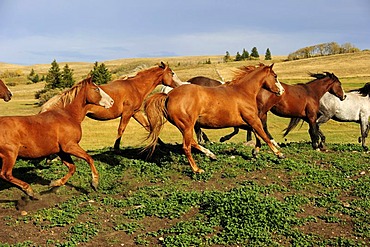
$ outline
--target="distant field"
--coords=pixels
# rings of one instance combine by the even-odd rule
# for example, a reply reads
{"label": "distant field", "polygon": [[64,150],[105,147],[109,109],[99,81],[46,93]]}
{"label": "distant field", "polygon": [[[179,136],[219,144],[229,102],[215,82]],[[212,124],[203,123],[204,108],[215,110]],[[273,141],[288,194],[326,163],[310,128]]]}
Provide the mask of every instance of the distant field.
{"label": "distant field", "polygon": [[[229,80],[233,77],[233,71],[237,68],[244,65],[256,65],[260,62],[268,64],[275,63],[274,68],[281,81],[289,83],[307,82],[311,80],[307,72],[320,72],[327,71],[335,73],[342,81],[344,90],[357,88],[370,81],[370,51],[356,53],[321,57],[291,61],[285,61],[286,56],[275,56],[272,61],[254,60],[250,61],[222,63],[222,55],[182,57],[150,58],[138,58],[107,61],[98,61],[99,63],[104,62],[107,67],[114,73],[113,78],[134,74],[138,71],[157,64],[161,61],[167,62],[181,80],[185,81],[190,78],[199,75],[207,76],[211,78]],[[39,64],[27,66],[0,63],[0,76],[10,87],[14,95],[13,99],[9,103],[0,102],[1,115],[25,115],[37,113],[39,109],[35,104],[34,93],[45,86],[41,83],[28,84],[26,79],[32,68],[40,75],[46,75],[51,64]],[[87,149],[95,149],[113,145],[118,125],[118,119],[104,122],[100,122],[85,118],[83,125],[83,138],[80,144]],[[346,142],[355,143],[359,134],[359,125],[352,123],[337,123],[331,120],[328,124],[321,126],[327,135],[328,142]],[[304,141],[309,140],[306,123],[301,129],[298,128],[291,133],[286,140],[282,138],[282,131],[287,125],[290,120],[269,115],[269,127],[277,142]],[[124,134],[122,145],[127,146],[142,146],[147,133],[132,119]],[[78,81],[86,76],[93,67],[93,63],[71,62],[67,64],[73,69],[75,79]],[[168,124],[162,132],[162,140],[169,142],[181,142],[181,136],[178,130]],[[223,130],[206,130],[206,132],[213,141],[218,141],[221,136],[233,130],[224,128]],[[231,142],[242,142],[245,137],[245,132],[241,131]],[[66,63],[57,61],[61,69]],[[211,64],[204,63],[209,59],[211,60]]]}

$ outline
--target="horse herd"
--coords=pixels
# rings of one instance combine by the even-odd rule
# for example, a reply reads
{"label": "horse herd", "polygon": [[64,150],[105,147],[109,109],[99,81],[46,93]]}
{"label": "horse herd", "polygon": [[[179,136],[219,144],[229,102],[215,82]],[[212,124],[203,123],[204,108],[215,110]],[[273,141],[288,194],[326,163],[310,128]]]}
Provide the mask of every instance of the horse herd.
{"label": "horse herd", "polygon": [[[235,127],[234,134],[240,128],[252,133],[256,135],[256,144],[252,154],[257,155],[261,146],[260,137],[279,158],[285,158],[267,128],[267,112],[270,111],[278,116],[292,118],[285,135],[296,126],[300,120],[307,121],[313,149],[318,149],[324,145],[325,137],[319,128],[320,124],[332,119],[340,121],[352,121],[359,122],[361,126],[361,135],[360,139],[365,150],[367,150],[365,142],[369,129],[368,118],[370,84],[366,84],[363,88],[349,92],[345,94],[337,77],[333,73],[313,74],[314,80],[306,83],[291,85],[280,83],[272,65],[247,66],[240,68],[231,81],[223,83],[204,77],[196,77],[183,84],[168,65],[162,64],[140,71],[134,76],[115,80],[107,84],[98,86],[93,83],[91,78],[84,79],[68,90],[45,103],[38,114],[30,116],[14,116],[0,117],[0,157],[2,161],[0,177],[22,189],[28,196],[35,199],[39,197],[26,182],[14,177],[12,173],[17,157],[28,158],[38,158],[56,154],[68,168],[68,173],[63,177],[50,183],[52,187],[64,185],[76,170],[71,155],[85,160],[90,166],[92,173],[92,187],[97,189],[99,176],[91,156],[79,146],[82,134],[81,123],[85,116],[98,120],[108,120],[120,117],[114,149],[119,150],[122,135],[131,117],[149,131],[147,148],[152,153],[160,140],[159,135],[164,123],[168,121],[178,128],[183,136],[183,149],[194,173],[205,172],[196,165],[191,153],[192,147],[215,159],[215,155],[199,143],[209,140],[201,129]],[[9,101],[13,95],[0,79],[0,98]],[[160,84],[173,88],[169,93],[161,92],[148,96]],[[194,129],[196,133],[198,141],[194,140]],[[141,111],[144,104],[145,115]],[[228,136],[221,139],[231,138]]]}

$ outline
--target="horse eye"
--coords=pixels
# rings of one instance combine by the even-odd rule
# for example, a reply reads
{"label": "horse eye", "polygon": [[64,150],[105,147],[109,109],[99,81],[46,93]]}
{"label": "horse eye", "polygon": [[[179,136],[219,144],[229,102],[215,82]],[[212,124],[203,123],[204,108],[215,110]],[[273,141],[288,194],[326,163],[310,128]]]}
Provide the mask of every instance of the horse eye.
{"label": "horse eye", "polygon": [[95,91],[98,92],[101,90],[97,87],[96,89],[95,87]]}

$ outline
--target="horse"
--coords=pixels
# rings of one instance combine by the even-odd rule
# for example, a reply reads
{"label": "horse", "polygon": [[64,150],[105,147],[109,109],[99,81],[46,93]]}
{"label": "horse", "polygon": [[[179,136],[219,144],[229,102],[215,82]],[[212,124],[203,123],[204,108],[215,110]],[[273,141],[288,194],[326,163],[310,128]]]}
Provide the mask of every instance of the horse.
{"label": "horse", "polygon": [[93,159],[79,145],[82,135],[81,124],[86,114],[89,104],[95,104],[102,108],[111,108],[114,102],[112,98],[98,86],[93,83],[91,77],[82,81],[61,95],[60,100],[65,107],[55,107],[45,112],[34,115],[26,116],[14,116],[0,117],[0,153],[0,157],[2,161],[2,165],[0,173],[1,178],[17,186],[27,194],[31,199],[39,199],[29,184],[13,176],[12,171],[16,161],[17,157],[27,158],[29,159],[45,157],[53,154],[57,154],[68,168],[68,173],[63,177],[50,183],[51,187],[63,186],[74,173],[76,168],[70,155],[83,159],[89,164],[92,171],[92,187],[97,190],[98,182],[98,173],[94,165]]}
{"label": "horse", "polygon": [[[283,97],[277,97],[266,90],[262,89],[257,96],[259,115],[262,121],[266,133],[276,147],[280,147],[269,132],[267,126],[267,112],[269,111],[278,116],[292,118],[291,122],[284,133],[284,137],[296,126],[301,119],[303,119],[309,123],[310,127],[309,131],[312,143],[312,147],[315,149],[319,149],[319,129],[315,119],[317,119],[316,115],[319,110],[320,99],[324,94],[328,92],[335,97],[342,101],[346,98],[346,96],[341,86],[341,82],[333,73],[325,72],[316,74],[310,73],[310,76],[316,78],[308,83],[300,83],[292,85],[281,83],[285,90]],[[224,141],[229,139],[238,133],[238,129],[234,129],[234,132],[221,138]],[[247,141],[251,141],[251,130],[247,130]],[[256,137],[256,142],[260,142],[259,141]]]}
{"label": "horse", "polygon": [[[320,105],[318,117],[317,121],[318,126],[332,119],[339,122],[355,122],[360,124],[360,129],[361,135],[358,139],[358,142],[362,144],[364,151],[368,151],[368,147],[366,145],[366,138],[367,138],[370,126],[369,124],[370,110],[370,81],[363,86],[363,87],[358,89],[352,90],[346,93],[347,98],[343,101],[341,101],[336,97],[329,93],[324,94],[324,95],[320,100]],[[323,132],[319,128],[319,133],[321,140],[320,144],[324,149],[325,145],[326,138]]]}
{"label": "horse", "polygon": [[[273,70],[273,63],[270,67],[262,64],[258,67],[250,66],[241,68],[230,83],[216,87],[204,87],[191,84],[182,86],[174,89],[169,94],[159,93],[155,94],[148,98],[144,105],[144,110],[148,118],[150,130],[148,137],[150,141],[144,149],[151,150],[150,154],[152,154],[158,141],[158,137],[161,130],[166,119],[179,129],[183,136],[183,149],[192,169],[195,174],[205,172],[197,166],[191,154],[192,147],[204,153],[212,159],[216,159],[216,156],[209,150],[203,147],[196,142],[193,137],[193,132],[195,125],[204,128],[218,128],[233,127],[248,128],[250,125],[257,133],[269,146],[274,153],[280,158],[284,158],[284,155],[273,145],[263,129],[262,124],[258,116],[256,97],[261,87],[265,87],[272,92],[278,95],[282,95],[284,90],[277,78],[277,76]],[[255,155],[259,152],[260,146],[256,146],[253,153]]]}
{"label": "horse", "polygon": [[261,119],[265,130],[270,139],[273,139],[267,128],[267,113],[269,110],[274,114],[281,117],[291,118],[291,122],[285,130],[284,137],[296,126],[301,119],[305,120],[309,125],[309,133],[313,149],[318,150],[319,148],[319,129],[317,123],[317,115],[319,111],[320,100],[323,95],[328,92],[336,96],[339,100],[343,101],[346,97],[340,81],[333,73],[326,72],[323,74],[311,74],[315,79],[307,83],[302,83],[291,85],[281,83],[285,90],[283,97],[276,97],[266,90],[262,90],[258,95],[257,99],[259,106],[259,116]]}
{"label": "horse", "polygon": [[87,117],[101,121],[115,119],[120,117],[120,121],[117,132],[117,136],[114,145],[114,150],[119,151],[120,144],[123,133],[131,117],[132,117],[147,130],[149,130],[148,125],[148,121],[141,111],[141,107],[144,100],[160,83],[174,88],[178,86],[180,81],[174,72],[162,62],[159,66],[155,66],[138,72],[135,76],[119,79],[112,81],[107,84],[100,85],[100,87],[112,97],[115,103],[111,108],[107,109],[94,105],[89,105],[87,108]]}
{"label": "horse", "polygon": [[[191,78],[185,82],[181,82],[181,85],[190,84],[196,84],[194,85],[213,87],[222,85],[224,82],[210,78],[203,76],[197,76]],[[208,137],[201,129],[202,128],[196,128],[195,131],[197,138],[198,143],[200,144],[205,143],[210,141]],[[162,86],[161,92],[168,94],[173,88],[166,86]]]}
{"label": "horse", "polygon": [[12,96],[12,94],[8,87],[6,86],[4,82],[0,79],[0,99],[2,99],[6,102],[10,101]]}

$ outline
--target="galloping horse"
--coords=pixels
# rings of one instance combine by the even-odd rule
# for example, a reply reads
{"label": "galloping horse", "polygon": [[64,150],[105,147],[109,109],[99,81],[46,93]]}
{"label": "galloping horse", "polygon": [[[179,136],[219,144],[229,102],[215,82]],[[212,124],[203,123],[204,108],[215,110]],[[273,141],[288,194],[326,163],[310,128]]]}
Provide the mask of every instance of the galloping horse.
{"label": "galloping horse", "polygon": [[345,100],[346,96],[341,86],[340,80],[332,73],[325,72],[325,74],[311,74],[311,76],[317,79],[304,84],[289,85],[282,83],[285,90],[283,97],[276,97],[266,90],[261,90],[257,98],[258,101],[260,114],[259,115],[264,125],[266,133],[271,137],[271,135],[267,129],[267,113],[269,110],[276,115],[282,117],[292,118],[292,119],[284,134],[285,137],[298,123],[302,119],[309,123],[309,132],[313,149],[319,149],[319,129],[317,123],[317,116],[319,109],[320,100],[323,95],[328,92],[336,96],[341,100]]}
{"label": "galloping horse", "polygon": [[[250,66],[242,68],[239,72],[229,84],[216,87],[205,87],[189,84],[173,89],[169,94],[159,93],[152,95],[145,103],[144,108],[148,118],[150,130],[148,138],[150,141],[146,148],[154,151],[160,131],[165,121],[165,118],[178,128],[183,136],[183,149],[194,173],[200,173],[205,172],[197,166],[191,154],[191,147],[195,148],[212,158],[217,158],[211,151],[199,145],[193,138],[193,130],[195,125],[204,128],[219,128],[232,127],[236,126],[244,129],[251,126],[257,133],[269,146],[278,157],[283,158],[284,156],[271,142],[263,129],[262,123],[258,117],[258,113],[256,97],[261,87],[265,87],[269,90],[278,95],[283,94],[284,90],[280,84],[274,71],[271,66],[260,65],[259,67]],[[254,154],[258,152],[260,147],[256,146]]]}
{"label": "galloping horse", "polygon": [[0,78],[0,99],[2,99],[6,102],[10,101],[12,96],[12,94],[8,88],[2,80]]}
{"label": "galloping horse", "polygon": [[17,157],[30,158],[38,158],[56,154],[61,158],[63,164],[67,166],[69,170],[67,174],[60,179],[51,182],[50,187],[63,186],[76,170],[70,155],[83,159],[89,164],[92,171],[92,186],[96,189],[98,185],[98,173],[94,165],[93,159],[78,144],[82,136],[81,123],[86,115],[88,104],[94,104],[108,108],[112,106],[113,102],[112,98],[96,85],[88,78],[79,83],[63,94],[60,99],[65,105],[63,108],[57,107],[36,115],[28,116],[18,116],[0,117],[0,157],[2,160],[2,165],[0,177],[9,182],[21,188],[26,194],[32,198],[37,199],[36,195],[29,184],[13,176],[12,171]]}
{"label": "galloping horse", "polygon": [[[112,108],[106,109],[93,105],[89,105],[87,108],[87,116],[95,120],[109,120],[121,117],[114,146],[114,150],[118,151],[119,149],[121,138],[130,119],[132,117],[140,124],[149,131],[148,122],[141,110],[142,103],[147,96],[160,84],[166,85],[174,88],[178,86],[181,82],[173,71],[166,65],[162,61],[161,65],[144,70],[138,72],[135,76],[122,79],[118,79],[106,84],[99,86],[112,97],[115,103]],[[46,101],[44,111],[50,103]],[[50,101],[55,101],[55,99],[51,99]]]}
{"label": "galloping horse", "polygon": [[[361,136],[357,139],[361,143],[364,150],[367,151],[368,149],[365,142],[370,128],[369,122],[370,112],[370,82],[365,84],[362,88],[352,90],[346,93],[347,98],[343,101],[341,101],[336,97],[329,93],[324,94],[324,96],[320,100],[320,107],[317,122],[318,126],[332,119],[336,121],[343,122],[355,122],[360,124]],[[320,145],[324,147],[326,138],[323,132],[319,129],[319,133],[321,140]]]}
{"label": "galloping horse", "polygon": [[[181,82],[181,85],[190,84],[196,84],[194,85],[213,87],[222,85],[224,83],[220,81],[210,78],[202,76],[198,76],[191,78],[185,82]],[[205,143],[210,141],[208,137],[201,129],[202,128],[196,128],[195,131],[197,138],[197,140],[199,144]],[[166,86],[162,86],[161,92],[165,93],[169,93],[173,88]],[[233,128],[236,129],[238,128]]]}

